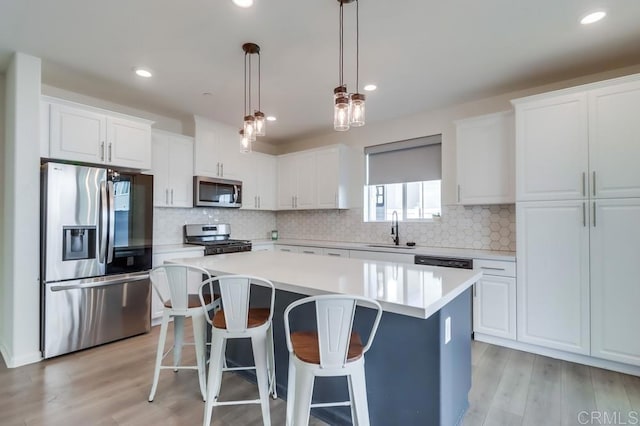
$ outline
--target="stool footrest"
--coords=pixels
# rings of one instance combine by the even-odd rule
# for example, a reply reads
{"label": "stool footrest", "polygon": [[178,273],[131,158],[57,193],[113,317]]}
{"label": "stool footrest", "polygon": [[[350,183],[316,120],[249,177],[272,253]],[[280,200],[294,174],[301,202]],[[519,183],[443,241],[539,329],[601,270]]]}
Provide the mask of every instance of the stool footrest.
{"label": "stool footrest", "polygon": [[226,367],[221,370],[224,371],[239,371],[250,370],[254,370],[257,368],[254,366],[250,366],[252,367]]}
{"label": "stool footrest", "polygon": [[235,405],[256,404],[261,404],[261,400],[260,399],[256,399],[254,400],[250,400],[230,401],[224,401],[220,402],[216,401],[213,404],[213,406],[222,406]]}
{"label": "stool footrest", "polygon": [[328,407],[341,406],[351,406],[351,402],[349,401],[345,401],[343,402],[321,403],[317,403],[313,404],[310,405],[311,408]]}

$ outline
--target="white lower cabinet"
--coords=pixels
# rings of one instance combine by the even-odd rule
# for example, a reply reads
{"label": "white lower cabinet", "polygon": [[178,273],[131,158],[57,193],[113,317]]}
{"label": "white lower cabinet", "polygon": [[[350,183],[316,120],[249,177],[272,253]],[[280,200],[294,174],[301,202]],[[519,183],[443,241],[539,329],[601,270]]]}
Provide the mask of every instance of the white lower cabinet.
{"label": "white lower cabinet", "polygon": [[519,202],[516,207],[517,241],[517,337],[519,341],[574,353],[590,355],[589,240],[589,211],[586,201]]}
{"label": "white lower cabinet", "polygon": [[[204,250],[203,246],[198,248],[184,250],[170,251],[154,254],[152,260],[152,266],[155,267],[163,265],[166,260],[184,258],[204,257]],[[163,309],[163,304],[155,289],[152,289],[152,297],[151,316],[153,320],[162,317]],[[202,275],[197,273],[190,273],[188,280],[189,284],[189,292],[195,294],[199,288],[202,281]],[[155,283],[158,285],[162,285],[162,283]]]}
{"label": "white lower cabinet", "polygon": [[274,251],[275,248],[274,243],[270,242],[252,242],[252,251]]}
{"label": "white lower cabinet", "polygon": [[322,255],[334,257],[350,257],[349,254],[349,250],[344,249],[328,248],[323,248],[322,251]]}
{"label": "white lower cabinet", "polygon": [[403,263],[414,263],[415,256],[411,254],[397,253],[381,252],[377,251],[355,250],[349,250],[349,257],[353,258],[369,260],[383,261]]}
{"label": "white lower cabinet", "polygon": [[474,269],[483,271],[483,277],[475,285],[473,303],[473,326],[474,332],[514,340],[516,339],[516,283],[514,262],[490,261],[474,259]]}
{"label": "white lower cabinet", "polygon": [[591,223],[591,356],[629,364],[640,365],[640,339],[637,334],[640,329],[640,316],[637,311],[640,300],[640,198],[618,199],[597,200],[592,202],[591,210],[594,214]]}
{"label": "white lower cabinet", "polygon": [[286,245],[276,244],[275,247],[275,251],[287,252],[298,253],[300,250],[300,246]]}

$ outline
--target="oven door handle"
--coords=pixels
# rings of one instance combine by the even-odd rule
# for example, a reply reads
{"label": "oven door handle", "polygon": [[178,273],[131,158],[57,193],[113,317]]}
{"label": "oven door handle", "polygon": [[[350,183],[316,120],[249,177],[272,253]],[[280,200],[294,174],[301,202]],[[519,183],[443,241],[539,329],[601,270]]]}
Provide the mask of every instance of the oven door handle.
{"label": "oven door handle", "polygon": [[113,279],[107,280],[98,280],[86,282],[86,281],[75,284],[67,285],[59,285],[51,286],[50,289],[53,292],[70,290],[79,289],[83,289],[108,286],[134,282],[141,281],[149,279],[149,273],[144,273],[144,274],[125,277],[121,277]]}

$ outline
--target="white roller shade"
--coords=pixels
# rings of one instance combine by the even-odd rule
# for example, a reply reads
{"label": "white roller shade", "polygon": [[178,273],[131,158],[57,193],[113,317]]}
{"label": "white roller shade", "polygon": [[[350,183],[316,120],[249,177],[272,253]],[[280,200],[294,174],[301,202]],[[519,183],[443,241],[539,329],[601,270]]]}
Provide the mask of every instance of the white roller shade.
{"label": "white roller shade", "polygon": [[442,173],[441,158],[441,135],[424,137],[367,147],[365,151],[367,166],[367,185],[375,185],[436,180],[441,180]]}

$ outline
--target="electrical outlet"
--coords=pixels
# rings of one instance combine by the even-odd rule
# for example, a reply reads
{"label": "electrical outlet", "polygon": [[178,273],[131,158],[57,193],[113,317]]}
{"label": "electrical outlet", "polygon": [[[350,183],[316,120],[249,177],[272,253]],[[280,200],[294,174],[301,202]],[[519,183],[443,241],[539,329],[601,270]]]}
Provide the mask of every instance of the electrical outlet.
{"label": "electrical outlet", "polygon": [[444,343],[446,344],[450,342],[451,338],[451,317],[447,317],[445,320],[445,339]]}

